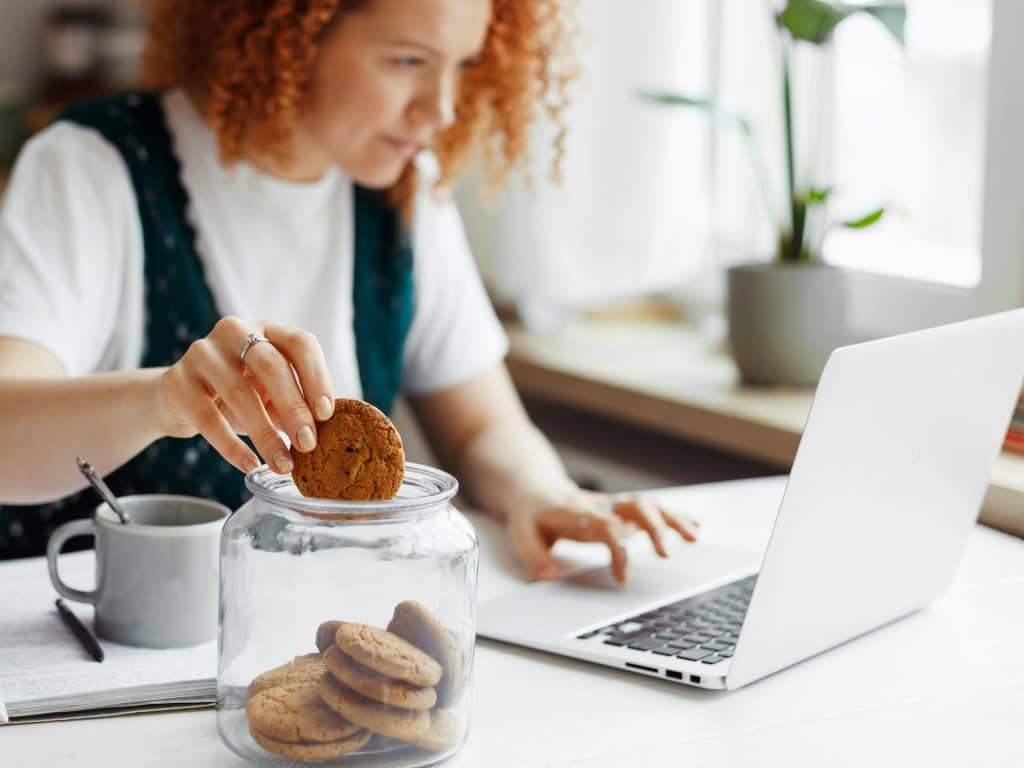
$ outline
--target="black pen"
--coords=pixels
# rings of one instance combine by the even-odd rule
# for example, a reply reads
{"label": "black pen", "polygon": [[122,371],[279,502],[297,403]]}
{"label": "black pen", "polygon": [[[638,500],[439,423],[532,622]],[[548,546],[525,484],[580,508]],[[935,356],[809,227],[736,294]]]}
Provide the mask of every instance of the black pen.
{"label": "black pen", "polygon": [[96,662],[102,662],[104,658],[104,652],[91,632],[85,627],[74,613],[58,598],[55,602],[57,608],[63,621],[72,631],[83,647],[92,657]]}

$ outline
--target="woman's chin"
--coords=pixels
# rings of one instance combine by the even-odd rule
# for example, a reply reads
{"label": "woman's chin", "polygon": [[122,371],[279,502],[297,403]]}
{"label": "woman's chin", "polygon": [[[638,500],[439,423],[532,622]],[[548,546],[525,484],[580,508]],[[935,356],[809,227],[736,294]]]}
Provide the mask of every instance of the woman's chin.
{"label": "woman's chin", "polygon": [[365,166],[351,171],[349,175],[361,186],[371,189],[388,189],[398,182],[410,161],[401,161],[376,164],[372,166]]}

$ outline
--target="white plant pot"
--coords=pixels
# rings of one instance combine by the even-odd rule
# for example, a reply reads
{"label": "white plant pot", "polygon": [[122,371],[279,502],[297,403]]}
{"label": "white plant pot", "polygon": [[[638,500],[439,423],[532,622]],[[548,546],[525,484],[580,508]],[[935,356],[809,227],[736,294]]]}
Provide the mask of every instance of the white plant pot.
{"label": "white plant pot", "polygon": [[800,264],[771,264],[736,265],[728,270],[727,290],[729,339],[733,357],[745,382],[760,385],[812,385],[816,382],[832,350],[848,342],[846,315],[849,275],[845,270],[820,263]]}

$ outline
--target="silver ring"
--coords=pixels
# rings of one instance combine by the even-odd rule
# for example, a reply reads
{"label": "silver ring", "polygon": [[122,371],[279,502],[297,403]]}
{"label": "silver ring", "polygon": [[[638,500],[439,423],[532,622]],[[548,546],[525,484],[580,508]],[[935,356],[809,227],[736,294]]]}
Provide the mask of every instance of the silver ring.
{"label": "silver ring", "polygon": [[243,366],[245,365],[245,357],[252,346],[260,342],[265,342],[270,343],[268,339],[254,333],[249,333],[246,337],[245,341],[241,349],[240,356],[240,360]]}

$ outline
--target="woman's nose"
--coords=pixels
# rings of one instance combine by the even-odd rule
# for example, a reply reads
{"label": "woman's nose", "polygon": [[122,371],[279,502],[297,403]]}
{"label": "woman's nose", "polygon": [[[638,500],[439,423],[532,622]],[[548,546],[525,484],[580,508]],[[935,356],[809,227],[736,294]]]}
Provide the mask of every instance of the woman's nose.
{"label": "woman's nose", "polygon": [[414,104],[418,121],[426,124],[435,131],[445,129],[454,122],[454,114],[455,84],[452,78],[445,77],[439,79],[428,89],[424,90]]}

